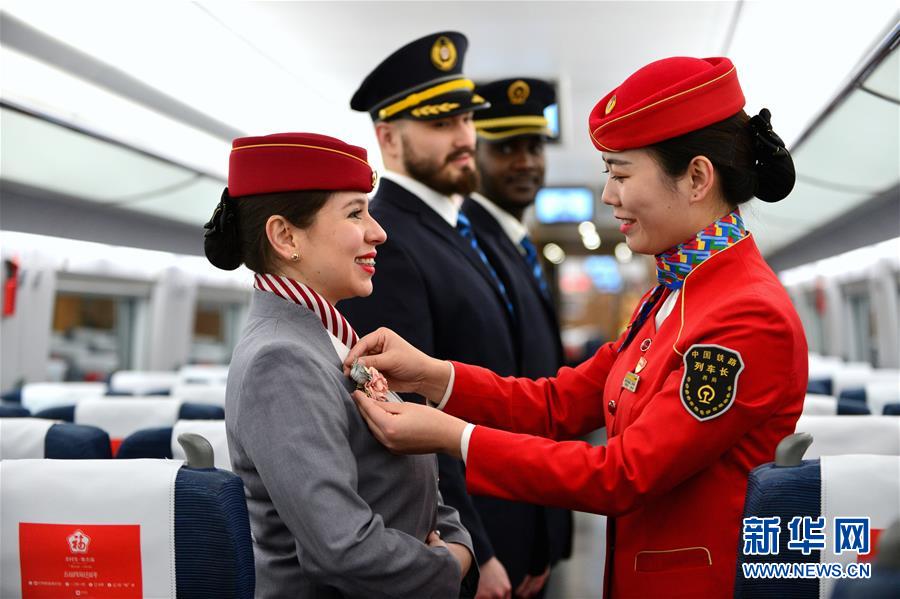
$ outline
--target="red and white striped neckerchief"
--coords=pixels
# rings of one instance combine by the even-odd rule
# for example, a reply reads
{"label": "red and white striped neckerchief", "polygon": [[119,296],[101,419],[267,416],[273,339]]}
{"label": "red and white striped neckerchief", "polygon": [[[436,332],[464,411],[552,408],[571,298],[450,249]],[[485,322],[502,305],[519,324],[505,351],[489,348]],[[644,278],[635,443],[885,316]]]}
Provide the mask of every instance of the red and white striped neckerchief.
{"label": "red and white striped neckerchief", "polygon": [[359,338],[347,320],[324,298],[306,285],[289,278],[277,275],[254,273],[255,280],[254,288],[273,293],[284,299],[305,307],[313,312],[318,316],[325,328],[329,332],[349,349],[355,345]]}

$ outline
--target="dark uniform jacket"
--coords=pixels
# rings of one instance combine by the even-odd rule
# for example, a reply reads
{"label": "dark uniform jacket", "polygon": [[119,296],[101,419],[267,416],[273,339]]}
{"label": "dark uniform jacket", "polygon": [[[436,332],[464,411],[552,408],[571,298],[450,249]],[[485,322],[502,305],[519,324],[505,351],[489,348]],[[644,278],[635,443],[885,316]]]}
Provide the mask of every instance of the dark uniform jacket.
{"label": "dark uniform jacket", "polygon": [[[517,376],[529,378],[553,377],[564,364],[564,359],[557,316],[551,297],[544,295],[527,261],[496,218],[478,202],[470,198],[463,203],[462,210],[469,217],[481,246],[497,270],[514,304],[517,324],[514,328],[517,356]],[[540,574],[548,563],[555,563],[571,554],[572,517],[570,511],[517,502],[507,519],[523,522],[533,522],[535,536],[531,547],[494,545],[502,562],[521,563],[528,559],[526,552],[531,549],[529,573]],[[475,501],[483,511],[498,512],[509,507],[509,502],[478,496]],[[486,526],[493,539],[492,522],[486,522]]]}
{"label": "dark uniform jacket", "polygon": [[[441,359],[452,359],[484,366],[502,375],[515,375],[519,370],[512,320],[491,273],[465,239],[438,214],[418,197],[394,181],[383,179],[371,203],[371,213],[388,234],[387,242],[378,247],[373,294],[367,298],[358,298],[340,302],[340,309],[361,336],[381,326],[389,327],[425,353]],[[523,578],[528,567],[524,555],[530,555],[533,544],[538,541],[532,521],[523,521],[517,513],[521,504],[469,497],[465,490],[465,473],[462,461],[439,455],[440,488],[444,501],[458,510],[463,523],[472,535],[478,563],[483,563],[497,552],[508,554],[507,548],[521,548],[521,564],[505,564],[514,586]]]}

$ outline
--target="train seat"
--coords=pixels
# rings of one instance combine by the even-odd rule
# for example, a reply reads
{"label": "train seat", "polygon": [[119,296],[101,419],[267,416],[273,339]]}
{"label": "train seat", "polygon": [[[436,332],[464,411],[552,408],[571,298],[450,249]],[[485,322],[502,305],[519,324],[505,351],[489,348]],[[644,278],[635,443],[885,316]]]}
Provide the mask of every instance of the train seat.
{"label": "train seat", "polygon": [[849,363],[832,373],[833,394],[839,398],[845,390],[862,389],[869,383],[880,382],[897,382],[900,378],[900,372],[896,369],[874,368],[865,363]]}
{"label": "train seat", "polygon": [[21,597],[23,588],[41,588],[47,596],[53,595],[53,587],[75,586],[65,596],[79,595],[77,585],[84,587],[82,596],[94,596],[92,586],[104,586],[102,596],[189,598],[228,597],[253,598],[255,579],[251,536],[243,484],[235,474],[207,467],[192,467],[173,460],[92,460],[70,461],[42,460],[0,461],[3,480],[17,480],[16,485],[4,485],[0,492],[4,507],[0,529],[0,571],[0,597]]}
{"label": "train seat", "polygon": [[111,459],[111,448],[109,435],[102,429],[92,426],[56,422],[38,418],[0,418],[0,460],[19,459]]}
{"label": "train seat", "polygon": [[84,400],[73,406],[59,407],[40,412],[35,416],[43,418],[51,418],[100,427],[109,433],[114,455],[123,439],[135,431],[148,428],[171,427],[178,420],[200,420],[224,419],[224,409],[219,406],[190,403],[168,398],[102,398]]}
{"label": "train seat", "polygon": [[900,456],[900,419],[880,416],[862,416],[852,419],[843,418],[839,416],[811,415],[804,414],[799,418],[795,431],[810,433],[813,439],[812,443],[805,453],[805,458],[812,459],[827,455],[860,454],[895,455]]}
{"label": "train seat", "polygon": [[153,428],[136,431],[124,439],[117,454],[117,458],[122,459],[145,458],[172,458],[181,459],[185,457],[184,452],[177,440],[180,435],[187,432],[199,434],[209,441],[213,449],[215,466],[220,469],[231,470],[224,420],[180,420],[172,427]]}
{"label": "train seat", "polygon": [[33,414],[46,409],[59,406],[73,405],[84,399],[102,397],[107,393],[108,387],[106,383],[98,382],[74,382],[52,383],[40,382],[42,383],[28,383],[23,386],[21,395],[22,401],[22,406],[30,410]]}
{"label": "train seat", "polygon": [[819,415],[837,415],[837,399],[831,396],[819,394],[807,393],[803,405],[802,414]]}
{"label": "train seat", "polygon": [[885,405],[900,402],[900,376],[893,376],[893,371],[876,371],[872,373],[870,381],[863,386],[857,387],[846,387],[841,391],[840,400],[851,400],[864,403],[873,415],[883,414]]}
{"label": "train seat", "polygon": [[189,402],[224,406],[225,400],[226,386],[224,382],[193,382],[191,383],[179,382],[171,389],[171,397]]}
{"label": "train seat", "polygon": [[179,373],[167,371],[144,371],[123,370],[113,373],[110,379],[109,388],[110,393],[137,395],[160,394],[169,394],[171,389],[178,381]]}
{"label": "train seat", "polygon": [[837,415],[871,415],[871,411],[865,402],[856,399],[838,398],[837,401]]}
{"label": "train seat", "polygon": [[884,414],[886,405],[900,403],[900,377],[893,380],[888,380],[871,382],[866,384],[865,389],[866,402],[874,414]]}
{"label": "train seat", "polygon": [[[840,564],[844,567],[851,563],[870,561],[877,553],[876,544],[880,533],[900,518],[900,456],[872,455],[824,456],[818,459],[802,460],[798,454],[785,460],[783,454],[776,462],[759,466],[750,473],[744,511],[744,531],[739,552],[734,597],[790,597],[816,599],[829,596],[834,586],[834,578],[757,578],[744,576],[743,564],[762,563],[807,563]],[[748,555],[748,518],[771,518],[780,517],[777,554]],[[870,552],[848,550],[837,554],[835,518],[856,518],[869,516],[869,536],[862,540],[869,544]],[[789,525],[793,517],[807,517],[815,519],[825,517],[823,529],[825,549],[809,547],[808,556],[791,540]]]}

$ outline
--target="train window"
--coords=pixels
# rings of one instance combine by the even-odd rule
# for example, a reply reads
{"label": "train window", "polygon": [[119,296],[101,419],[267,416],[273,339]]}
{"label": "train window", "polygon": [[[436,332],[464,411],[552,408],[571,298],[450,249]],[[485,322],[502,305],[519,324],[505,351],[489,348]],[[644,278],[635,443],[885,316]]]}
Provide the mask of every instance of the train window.
{"label": "train window", "polygon": [[132,368],[133,329],[135,302],[134,298],[99,295],[88,295],[66,292],[58,292],[55,302],[50,349],[51,357],[64,361],[66,365],[65,380],[105,380],[114,370]]}
{"label": "train window", "polygon": [[229,364],[232,350],[240,329],[243,310],[241,304],[204,301],[198,301],[195,314],[193,335],[189,357],[190,363],[203,364]]}

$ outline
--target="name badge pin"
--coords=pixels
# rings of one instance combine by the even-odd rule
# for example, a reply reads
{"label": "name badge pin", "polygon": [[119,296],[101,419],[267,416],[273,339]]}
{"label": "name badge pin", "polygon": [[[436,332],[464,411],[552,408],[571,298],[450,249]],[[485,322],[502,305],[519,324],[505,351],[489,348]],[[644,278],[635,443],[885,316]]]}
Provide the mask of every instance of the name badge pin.
{"label": "name badge pin", "polygon": [[622,383],[622,387],[632,392],[636,391],[640,378],[638,375],[633,372],[628,372],[625,376]]}
{"label": "name badge pin", "polygon": [[639,360],[636,366],[634,371],[635,373],[639,373],[645,368],[647,364],[647,359],[642,356]]}

